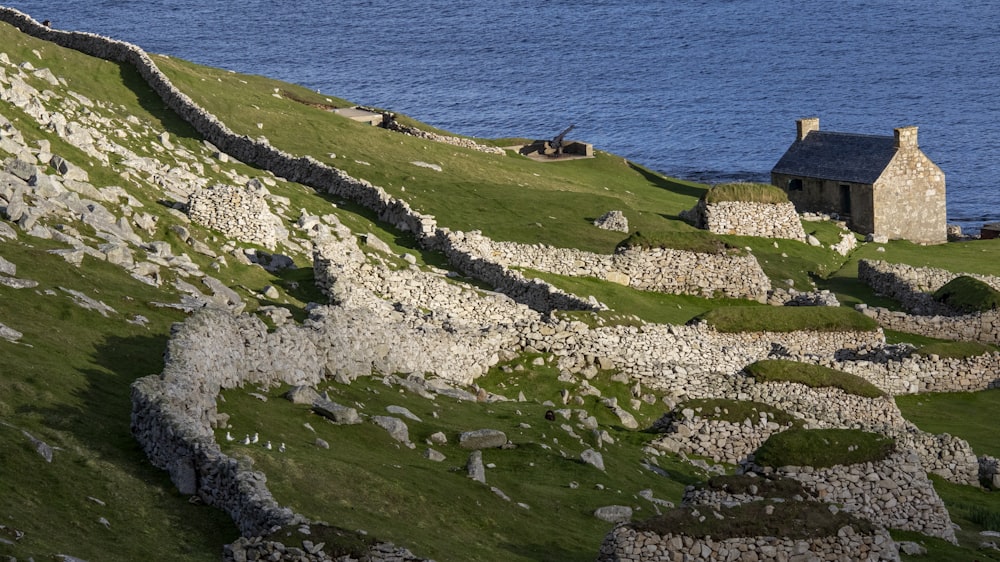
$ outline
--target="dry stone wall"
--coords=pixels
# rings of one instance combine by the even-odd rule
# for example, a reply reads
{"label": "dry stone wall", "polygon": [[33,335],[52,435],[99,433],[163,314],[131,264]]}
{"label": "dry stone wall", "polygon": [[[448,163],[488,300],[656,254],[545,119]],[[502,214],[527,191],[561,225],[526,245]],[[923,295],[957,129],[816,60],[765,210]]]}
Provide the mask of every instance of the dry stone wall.
{"label": "dry stone wall", "polygon": [[801,241],[806,241],[806,236],[799,217],[793,204],[789,202],[772,204],[749,202],[724,201],[708,204],[702,199],[694,209],[685,213],[694,220],[696,226],[717,234],[789,239]]}
{"label": "dry stone wall", "polygon": [[611,255],[598,254],[572,249],[556,248],[544,245],[529,245],[492,240],[476,232],[458,232],[453,235],[475,253],[504,266],[531,269],[564,275],[593,277],[614,282],[640,290],[677,294],[689,294],[710,297],[720,295],[733,298],[765,299],[771,283],[752,255],[706,254],[670,249],[630,249],[620,250]]}
{"label": "dry stone wall", "polygon": [[839,505],[843,510],[888,528],[915,531],[956,543],[955,532],[946,508],[926,474],[919,455],[912,452],[897,452],[881,461],[821,468],[805,467],[780,467],[774,470],[755,467],[754,472],[771,473],[796,480],[822,501]]}
{"label": "dry stone wall", "polygon": [[[873,288],[875,292],[897,300],[910,314],[877,307],[858,306],[860,310],[877,321],[885,328],[919,334],[942,339],[1000,343],[1000,310],[961,315],[948,307],[932,300],[932,293],[961,274],[934,268],[913,267],[905,264],[892,264],[881,261],[861,260],[859,264],[859,278]],[[1000,290],[1000,277],[970,274],[968,275],[986,283],[996,289]]]}
{"label": "dry stone wall", "polygon": [[597,562],[675,562],[679,560],[727,561],[738,560],[846,560],[876,562],[896,562],[900,560],[895,544],[886,530],[879,530],[870,535],[857,533],[850,527],[842,528],[836,536],[799,540],[771,537],[752,537],[725,539],[668,534],[663,535],[650,531],[638,531],[624,524],[616,528],[604,539]]}

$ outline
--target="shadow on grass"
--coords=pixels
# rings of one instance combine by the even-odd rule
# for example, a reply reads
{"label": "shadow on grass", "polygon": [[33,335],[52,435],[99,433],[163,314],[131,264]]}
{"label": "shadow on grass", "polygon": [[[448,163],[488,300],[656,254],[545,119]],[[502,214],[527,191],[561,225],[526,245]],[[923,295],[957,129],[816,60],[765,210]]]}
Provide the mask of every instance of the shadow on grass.
{"label": "shadow on grass", "polygon": [[515,555],[525,558],[536,560],[555,561],[555,560],[567,562],[574,561],[585,561],[590,562],[594,560],[595,552],[591,549],[582,547],[573,549],[569,549],[554,543],[541,544],[535,543],[523,544],[505,543],[500,546]]}
{"label": "shadow on grass", "polygon": [[701,188],[670,180],[658,175],[643,167],[629,161],[629,166],[641,175],[653,185],[671,192],[696,198],[700,198],[708,189]]}
{"label": "shadow on grass", "polygon": [[117,63],[119,67],[123,84],[134,93],[140,106],[161,122],[165,130],[173,136],[201,140],[202,136],[187,122],[167,106],[161,97],[154,91],[133,66],[127,63]]}

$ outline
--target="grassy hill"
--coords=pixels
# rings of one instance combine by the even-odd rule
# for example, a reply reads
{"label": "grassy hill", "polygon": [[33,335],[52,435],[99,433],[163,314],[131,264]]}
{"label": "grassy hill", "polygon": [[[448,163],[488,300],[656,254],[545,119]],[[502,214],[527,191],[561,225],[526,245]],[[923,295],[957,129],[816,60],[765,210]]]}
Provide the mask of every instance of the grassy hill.
{"label": "grassy hill", "polygon": [[[40,560],[63,554],[89,560],[213,560],[239,534],[226,515],[179,495],[164,472],[150,466],[129,432],[129,383],[159,370],[171,325],[186,314],[167,305],[182,301],[181,281],[198,282],[165,266],[158,286],[139,280],[118,266],[88,254],[78,267],[50,251],[68,249],[67,243],[30,236],[15,226],[16,238],[0,242],[0,256],[17,266],[16,278],[37,281],[36,287],[18,289],[0,284],[0,322],[22,333],[18,342],[0,341],[0,555]],[[451,431],[471,425],[506,424],[521,449],[493,459],[497,486],[515,501],[507,502],[465,479],[459,450],[443,448],[453,473],[429,472],[418,451],[402,451],[369,427],[326,436],[346,454],[332,458],[313,451],[281,458],[258,449],[242,451],[270,475],[275,497],[308,515],[353,529],[360,528],[441,560],[591,560],[610,525],[590,516],[594,508],[614,502],[640,506],[651,516],[658,508],[639,494],[649,488],[655,497],[677,502],[684,487],[709,475],[672,455],[661,455],[655,468],[644,467],[647,433],[623,429],[594,396],[577,406],[596,417],[615,442],[606,449],[607,471],[603,475],[574,460],[587,443],[587,435],[574,440],[562,427],[543,424],[544,400],[560,400],[551,358],[524,357],[493,371],[479,384],[501,394],[526,393],[529,402],[492,406],[455,402],[431,403],[386,393],[376,381],[327,388],[373,409],[402,403],[426,419],[436,410]],[[263,77],[242,75],[155,55],[156,62],[182,90],[238,133],[263,137],[287,152],[311,156],[379,185],[454,230],[479,230],[491,238],[610,253],[626,236],[592,227],[593,219],[612,209],[624,211],[633,230],[683,245],[694,229],[676,217],[705,193],[707,186],[669,178],[601,150],[594,159],[540,163],[510,152],[500,157],[406,136],[347,120],[324,109],[350,102]],[[313,285],[308,247],[281,247],[299,266],[275,274],[237,260],[232,250],[257,249],[185,221],[166,201],[163,178],[182,168],[207,184],[265,178],[273,195],[287,199],[281,220],[291,230],[301,211],[314,215],[333,214],[356,233],[373,232],[397,252],[415,255],[419,267],[448,267],[442,256],[421,250],[408,235],[379,224],[370,212],[238,162],[219,160],[186,123],[172,114],[130,66],[102,61],[31,38],[0,22],[0,49],[12,63],[0,66],[9,77],[26,61],[65,81],[55,85],[32,73],[26,82],[39,91],[52,90],[46,110],[104,118],[103,133],[139,157],[158,163],[159,173],[141,174],[120,154],[106,162],[74,146],[11,103],[0,100],[0,112],[32,147],[47,141],[52,151],[85,170],[95,187],[121,186],[132,199],[106,202],[115,213],[147,213],[157,220],[145,239],[161,241],[239,294],[250,313],[267,305],[285,307],[302,320],[308,303],[324,301]],[[826,246],[738,237],[719,237],[731,247],[749,247],[775,285],[832,288],[844,303],[879,302],[856,278],[856,260],[866,257],[979,273],[1000,274],[1000,245],[986,241],[927,248],[893,241],[882,254],[869,244],[845,258],[825,247],[839,239],[840,229],[832,223],[805,223]],[[641,293],[594,280],[544,275],[553,285],[612,304],[613,314],[680,324],[709,310],[749,303]],[[237,418],[266,420],[293,441],[304,413],[278,399],[262,405],[245,392],[230,391],[225,409]],[[47,223],[53,231],[74,232],[96,245],[100,234],[86,224],[67,220]],[[592,383],[604,395],[629,400],[629,387],[601,373]],[[643,428],[665,412],[661,401],[638,409]],[[66,105],[71,91],[97,103],[92,107]],[[81,307],[79,294],[105,304],[104,312]],[[37,453],[33,438],[53,449],[51,463]],[[179,236],[183,229],[208,250],[198,250]],[[265,286],[277,288],[278,298],[262,296]],[[479,140],[505,147],[514,139]],[[440,172],[413,162],[436,164]],[[0,148],[0,161],[12,156]]]}

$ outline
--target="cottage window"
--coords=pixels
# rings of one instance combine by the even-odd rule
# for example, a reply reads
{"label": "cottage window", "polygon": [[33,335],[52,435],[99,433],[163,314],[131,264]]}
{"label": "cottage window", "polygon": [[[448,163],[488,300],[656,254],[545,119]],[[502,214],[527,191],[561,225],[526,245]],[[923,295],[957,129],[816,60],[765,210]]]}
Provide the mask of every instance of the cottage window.
{"label": "cottage window", "polygon": [[791,179],[788,184],[788,191],[801,191],[803,188],[803,184],[801,179]]}

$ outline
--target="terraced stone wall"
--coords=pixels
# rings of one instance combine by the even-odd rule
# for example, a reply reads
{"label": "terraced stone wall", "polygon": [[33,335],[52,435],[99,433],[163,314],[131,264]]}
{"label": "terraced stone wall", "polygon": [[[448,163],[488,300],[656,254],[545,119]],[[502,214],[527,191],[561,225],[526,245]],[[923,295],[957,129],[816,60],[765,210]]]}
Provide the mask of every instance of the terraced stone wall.
{"label": "terraced stone wall", "polygon": [[[875,292],[899,301],[909,314],[877,307],[858,307],[862,312],[876,320],[883,328],[919,334],[941,339],[1000,343],[1000,311],[958,315],[947,307],[933,300],[932,293],[961,274],[935,268],[915,267],[904,264],[892,264],[881,261],[861,260],[859,264],[859,278],[873,288]],[[971,274],[969,275],[1000,290],[1000,277]]]}

